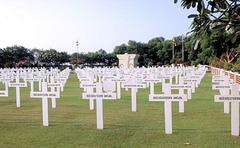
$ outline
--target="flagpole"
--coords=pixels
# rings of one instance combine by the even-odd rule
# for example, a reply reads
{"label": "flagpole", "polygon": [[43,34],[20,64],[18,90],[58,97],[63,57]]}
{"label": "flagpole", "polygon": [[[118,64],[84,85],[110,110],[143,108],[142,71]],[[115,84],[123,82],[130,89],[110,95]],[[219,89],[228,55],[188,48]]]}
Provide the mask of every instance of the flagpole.
{"label": "flagpole", "polygon": [[77,39],[76,43],[77,53],[76,57],[77,55],[76,62],[77,68],[78,66],[79,58],[78,60],[79,57],[78,56],[79,52],[78,54],[79,50],[78,52],[78,46],[79,44]]}

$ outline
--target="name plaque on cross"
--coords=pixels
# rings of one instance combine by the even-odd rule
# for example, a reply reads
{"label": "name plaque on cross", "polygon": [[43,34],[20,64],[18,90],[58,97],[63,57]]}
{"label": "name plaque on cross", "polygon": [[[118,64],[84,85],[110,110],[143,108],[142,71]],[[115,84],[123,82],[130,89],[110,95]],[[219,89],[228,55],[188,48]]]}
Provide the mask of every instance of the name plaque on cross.
{"label": "name plaque on cross", "polygon": [[212,89],[214,90],[223,89],[228,89],[232,88],[228,85],[212,85]]}
{"label": "name plaque on cross", "polygon": [[65,81],[67,79],[61,78],[55,78],[55,81]]}
{"label": "name plaque on cross", "polygon": [[126,79],[119,79],[113,78],[115,79],[111,79],[111,81],[116,82],[126,82]]}
{"label": "name plaque on cross", "polygon": [[193,76],[195,75],[191,76],[191,78],[201,79],[200,78],[202,77],[199,76],[195,76],[197,75]]}
{"label": "name plaque on cross", "polygon": [[82,98],[87,99],[105,99],[103,100],[108,99],[116,99],[116,93],[83,93],[83,94]]}
{"label": "name plaque on cross", "polygon": [[82,79],[80,79],[81,82],[90,81],[90,79],[86,78]]}
{"label": "name plaque on cross", "polygon": [[240,96],[226,95],[215,95],[214,98],[215,102],[224,102],[228,101],[233,102],[240,102]]}
{"label": "name plaque on cross", "polygon": [[89,84],[85,83],[87,84],[81,83],[80,86],[81,88],[88,87],[94,87],[92,88],[96,87],[96,84]]}
{"label": "name plaque on cross", "polygon": [[157,79],[144,79],[143,82],[152,82],[157,83],[162,81],[158,79]]}
{"label": "name plaque on cross", "polygon": [[13,80],[10,78],[0,78],[0,81],[6,82],[7,81],[8,82]]}
{"label": "name plaque on cross", "polygon": [[197,79],[184,79],[184,82],[197,82]]}
{"label": "name plaque on cross", "polygon": [[6,91],[0,91],[0,97],[8,97],[8,92]]}
{"label": "name plaque on cross", "polygon": [[9,85],[8,83],[9,87],[27,87],[27,83],[9,83]]}
{"label": "name plaque on cross", "polygon": [[212,78],[215,79],[219,79],[223,77],[224,76],[217,75],[213,75]]}
{"label": "name plaque on cross", "polygon": [[194,75],[202,76],[204,74],[202,73],[195,73]]}
{"label": "name plaque on cross", "polygon": [[122,84],[122,87],[127,88],[146,88],[146,84]]}
{"label": "name plaque on cross", "polygon": [[224,82],[226,80],[224,79],[212,79],[212,83],[217,83]]}
{"label": "name plaque on cross", "polygon": [[48,83],[48,87],[62,87],[62,84],[60,83]]}
{"label": "name plaque on cross", "polygon": [[181,95],[175,94],[177,95],[173,94],[171,95],[159,94],[150,94],[149,97],[149,101],[187,101],[187,95]]}
{"label": "name plaque on cross", "polygon": [[31,98],[47,97],[49,98],[54,97],[55,98],[59,98],[60,97],[58,93],[52,92],[31,92],[30,94]]}
{"label": "name plaque on cross", "polygon": [[171,86],[170,84],[171,89],[182,89],[180,88],[187,89],[191,89],[193,87],[190,85],[183,85],[175,84],[177,85],[172,84]]}
{"label": "name plaque on cross", "polygon": [[40,81],[40,79],[36,78],[27,78],[24,80],[29,81]]}
{"label": "name plaque on cross", "polygon": [[114,76],[103,76],[103,79],[114,79],[116,77]]}
{"label": "name plaque on cross", "polygon": [[45,79],[47,77],[45,76],[36,76],[33,78],[40,79]]}

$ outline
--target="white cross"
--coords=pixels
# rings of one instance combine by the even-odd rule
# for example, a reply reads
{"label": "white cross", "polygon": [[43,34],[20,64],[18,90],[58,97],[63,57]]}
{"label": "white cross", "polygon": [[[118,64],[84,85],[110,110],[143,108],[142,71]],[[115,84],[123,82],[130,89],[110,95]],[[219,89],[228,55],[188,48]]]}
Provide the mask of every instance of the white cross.
{"label": "white cross", "polygon": [[46,76],[37,75],[39,76],[34,76],[34,79],[39,79],[39,84],[38,82],[39,86],[39,91],[41,91],[42,87],[41,85],[43,84],[40,82],[44,82],[46,78]]}
{"label": "white cross", "polygon": [[160,79],[148,78],[147,79],[143,79],[143,83],[144,82],[148,84],[150,84],[150,94],[154,94],[154,83],[159,83],[162,81]]}
{"label": "white cross", "polygon": [[227,102],[231,103],[231,135],[235,136],[239,136],[239,109],[240,97],[238,87],[240,87],[236,84],[232,85],[231,86],[231,95],[215,95],[214,98],[215,102]]}
{"label": "white cross", "polygon": [[17,74],[15,80],[16,78],[16,82],[12,82],[12,84],[10,81],[9,86],[10,87],[15,87],[16,89],[16,106],[18,109],[21,105],[20,104],[20,94],[21,96],[20,91],[20,87],[27,87],[27,83],[25,80],[24,83],[20,83],[19,71],[17,71]]}
{"label": "white cross", "polygon": [[[179,94],[182,95],[184,94],[184,90],[187,90],[187,98],[190,99],[191,99],[191,90],[192,86],[191,85],[187,85],[183,83],[183,79],[181,77],[179,80],[180,84],[170,84],[169,86],[171,90],[174,89],[175,89],[179,90]],[[184,111],[184,101],[181,101],[180,99],[179,104],[179,112],[183,113]]]}
{"label": "white cross", "polygon": [[164,93],[166,94],[150,94],[149,97],[149,101],[162,101],[164,102],[164,106],[165,122],[165,133],[168,134],[172,134],[172,102],[175,101],[179,102],[180,101],[187,101],[187,95],[185,94],[171,94],[171,91],[169,87],[167,88],[166,88]]}
{"label": "white cross", "polygon": [[136,82],[134,83],[130,82],[126,82],[122,84],[122,87],[125,88],[131,88],[131,108],[132,112],[136,112],[137,110],[137,98],[136,93],[137,95],[137,89],[140,88],[146,88],[146,84],[141,84]]}
{"label": "white cross", "polygon": [[102,124],[104,123],[103,120],[103,99],[108,99],[106,100],[112,99],[116,99],[116,93],[112,93],[106,92],[108,93],[103,93],[102,88],[102,83],[97,83],[96,86],[96,93],[83,93],[83,94],[82,98],[85,99],[96,99],[96,108],[97,124],[97,129],[103,129],[104,125]]}
{"label": "white cross", "polygon": [[119,76],[104,76],[103,79],[103,81],[109,80],[115,82],[116,82],[117,92],[116,91],[117,95],[117,99],[120,99],[121,97],[121,84],[122,82],[126,82],[126,79],[122,78]]}
{"label": "white cross", "polygon": [[25,80],[25,81],[30,82],[30,91],[34,91],[34,82],[36,82],[40,83],[41,79],[35,78],[34,77],[33,73],[29,74],[29,75]]}
{"label": "white cross", "polygon": [[[48,87],[50,87],[51,91],[51,92],[55,93],[54,92],[58,93],[58,96],[60,96],[60,89],[62,86],[62,84],[60,83],[56,83],[54,80],[54,76],[50,76],[50,83],[48,83]],[[53,97],[51,97],[52,108],[56,108],[56,99],[53,95]],[[55,90],[56,88],[56,92]]]}
{"label": "white cross", "polygon": [[[213,75],[213,80],[217,78],[217,80],[224,80],[217,83],[220,83],[218,84],[212,85],[212,89],[215,90],[219,90],[221,95],[229,95],[229,90],[231,89],[229,83],[229,79],[225,76],[218,77],[214,76]],[[228,114],[230,110],[230,108],[229,110],[230,106],[229,102],[224,102],[224,113]]]}
{"label": "white cross", "polygon": [[48,88],[47,82],[42,82],[41,87],[42,85],[42,91],[40,92],[30,92],[30,97],[33,98],[41,98],[42,100],[42,114],[43,126],[47,126],[49,125],[48,118],[48,98],[58,98],[60,97],[58,93],[56,92],[48,92],[48,91],[47,87]]}
{"label": "white cross", "polygon": [[[82,88],[84,88],[85,92],[88,93],[93,93],[94,88],[96,88],[96,84],[92,83],[94,82],[89,82],[87,83],[81,83],[80,86]],[[89,104],[90,110],[94,110],[94,98],[90,98],[89,100]]]}

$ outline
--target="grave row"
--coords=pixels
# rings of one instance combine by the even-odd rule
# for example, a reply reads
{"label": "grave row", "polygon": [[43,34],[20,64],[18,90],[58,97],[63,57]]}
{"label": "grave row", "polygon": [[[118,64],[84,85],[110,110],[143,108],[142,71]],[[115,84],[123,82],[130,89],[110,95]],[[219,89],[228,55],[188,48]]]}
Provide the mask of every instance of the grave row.
{"label": "grave row", "polygon": [[[80,86],[83,90],[82,99],[89,99],[89,104],[90,110],[94,110],[94,100],[96,100],[96,113],[97,129],[104,129],[103,114],[103,100],[121,99],[122,89],[127,91],[127,90],[131,89],[131,111],[136,113],[137,109],[137,91],[144,89],[150,89],[149,97],[149,101],[153,101],[155,102],[159,101],[164,102],[165,126],[165,134],[172,134],[172,102],[179,102],[179,112],[184,114],[184,102],[191,99],[192,94],[198,87],[205,74],[207,70],[205,66],[191,67],[187,67],[179,66],[177,67],[171,66],[169,67],[145,68],[122,69],[116,68],[92,68],[76,69],[75,71],[80,82]],[[155,85],[159,85],[162,89],[156,92],[155,91]],[[172,94],[172,90],[178,90],[178,94]]]}
{"label": "grave row", "polygon": [[224,104],[223,112],[226,114],[229,114],[230,112],[230,107],[231,109],[231,135],[235,136],[239,136],[239,109],[240,95],[239,93],[240,87],[236,80],[236,77],[229,77],[232,75],[226,75],[226,73],[224,70],[211,67],[211,71],[213,75],[212,80],[213,86],[212,84],[212,89],[215,90],[219,91],[219,95],[215,95],[214,97],[214,101],[217,102],[223,102]]}
{"label": "grave row", "polygon": [[[103,100],[106,99],[112,100],[113,99],[121,99],[121,94],[123,89],[127,90],[131,89],[131,112],[137,112],[137,91],[150,88],[149,95],[149,101],[157,102],[158,101],[164,102],[165,128],[165,134],[172,134],[172,102],[179,102],[179,112],[184,114],[184,102],[191,99],[192,94],[196,91],[207,70],[205,66],[191,67],[182,67],[184,66],[172,67],[142,68],[129,69],[109,68],[92,68],[76,69],[75,71],[80,82],[80,86],[84,91],[82,95],[82,99],[89,99],[89,104],[90,110],[94,110],[94,101],[96,99],[97,129],[103,129],[104,125],[103,119]],[[9,87],[13,87],[16,88],[16,106],[20,108],[20,88],[29,86],[30,83],[30,98],[42,98],[42,106],[43,126],[48,126],[48,98],[50,98],[52,103],[52,108],[56,108],[56,99],[60,97],[60,90],[63,91],[71,70],[67,69],[61,71],[57,69],[52,69],[48,70],[44,69],[0,69],[0,83],[3,83],[4,87],[0,92],[0,97],[8,97]],[[239,85],[228,75],[223,71],[218,72],[214,71],[213,74],[212,83],[214,83],[212,87],[213,90],[219,90],[220,95],[214,95],[215,102],[224,102],[224,113],[228,114],[230,111],[230,104],[231,106],[231,134],[235,136],[239,136],[239,104],[240,100],[239,89]],[[155,85],[159,85],[162,89],[156,92],[155,91]],[[33,88],[38,83],[38,92]],[[171,90],[178,90],[178,93],[173,94]]]}
{"label": "grave row", "polygon": [[[0,69],[0,84],[1,82],[4,86],[4,90],[0,90],[0,97],[8,97],[9,95],[9,87],[12,87],[16,89],[16,107],[19,108],[21,107],[21,88],[30,86],[30,98],[41,98],[42,100],[42,114],[43,124],[44,126],[48,126],[48,98],[51,98],[52,108],[56,108],[56,99],[61,97],[60,96],[60,91],[63,91],[71,70],[70,69],[66,69],[62,71],[55,69],[51,68],[50,70],[44,69],[46,68],[39,69],[35,68],[37,69]],[[38,90],[35,90],[35,85],[38,85]]]}

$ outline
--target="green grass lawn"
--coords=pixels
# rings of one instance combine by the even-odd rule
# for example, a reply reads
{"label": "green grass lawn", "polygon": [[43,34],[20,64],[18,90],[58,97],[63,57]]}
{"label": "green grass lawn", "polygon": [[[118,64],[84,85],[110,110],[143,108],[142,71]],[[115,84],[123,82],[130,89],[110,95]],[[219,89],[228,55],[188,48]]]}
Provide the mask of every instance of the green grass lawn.
{"label": "green grass lawn", "polygon": [[[173,135],[166,135],[164,132],[164,113],[163,102],[148,102],[148,90],[139,90],[137,96],[137,112],[132,114],[131,109],[130,91],[123,91],[121,100],[104,100],[104,130],[96,130],[96,115],[95,111],[90,111],[88,101],[81,99],[81,91],[76,75],[71,74],[61,98],[57,102],[57,109],[52,109],[49,99],[49,127],[42,127],[41,99],[30,99],[29,94],[30,88],[23,88],[21,96],[21,108],[17,109],[15,102],[15,90],[11,88],[9,98],[0,98],[0,148],[13,147],[21,147],[25,148],[34,147],[102,147],[134,147],[138,148],[145,147],[171,147],[175,148],[184,147],[204,147],[215,148],[224,147],[229,148],[240,147],[240,137],[234,137],[230,135],[230,114],[223,114],[223,103],[214,103],[213,97],[217,92],[211,90],[211,75],[207,73],[200,86],[193,95],[191,100],[185,103],[185,113],[178,113],[178,103],[173,103]],[[156,87],[156,91],[159,91],[159,87]]]}

